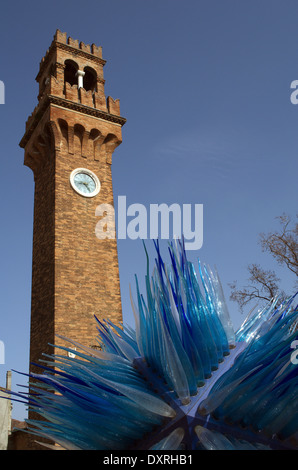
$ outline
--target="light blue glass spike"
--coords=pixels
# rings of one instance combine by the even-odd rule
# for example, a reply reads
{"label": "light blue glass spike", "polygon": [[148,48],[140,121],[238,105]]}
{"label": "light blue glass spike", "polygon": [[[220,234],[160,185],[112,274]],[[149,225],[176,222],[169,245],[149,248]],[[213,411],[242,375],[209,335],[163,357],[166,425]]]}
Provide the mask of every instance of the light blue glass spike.
{"label": "light blue glass spike", "polygon": [[231,443],[226,437],[218,433],[198,425],[195,427],[195,431],[201,444],[203,445],[206,450],[235,450],[234,446]]}
{"label": "light blue glass spike", "polygon": [[[142,392],[133,387],[128,386],[105,379],[101,376],[93,372],[88,369],[89,374],[93,375],[101,384],[107,385],[113,389],[118,391],[128,398],[147,410],[158,415],[167,417],[171,417],[175,416],[175,412],[171,407],[155,396],[151,393]],[[86,366],[80,366],[84,369]]]}
{"label": "light blue glass spike", "polygon": [[190,401],[190,394],[189,387],[186,375],[171,338],[169,333],[167,329],[162,320],[161,316],[159,314],[162,333],[162,339],[164,347],[163,349],[165,354],[164,359],[168,370],[168,374],[171,378],[171,381],[174,389],[183,404],[188,404]]}
{"label": "light blue glass spike", "polygon": [[169,304],[168,306],[170,310],[177,329],[178,335],[179,333],[180,338],[182,338],[182,332],[180,318],[175,302],[173,297],[172,288],[170,282],[170,275],[171,274],[167,273],[167,286],[168,290]]}
{"label": "light blue glass spike", "polygon": [[[172,340],[174,349],[181,363],[187,382],[190,394],[192,395],[196,394],[197,390],[198,375],[201,376],[202,372],[202,366],[200,369],[200,373],[198,374],[197,371],[193,366],[194,362],[193,356],[188,356],[188,350],[183,348],[183,336],[181,339],[181,333],[178,333],[177,322],[172,313],[174,309],[171,309],[169,305],[163,305],[165,318],[166,320],[168,333],[169,338]],[[180,326],[180,320],[179,323]]]}
{"label": "light blue glass spike", "polygon": [[207,347],[210,360],[211,369],[216,369],[218,366],[218,357],[216,345],[211,332],[209,323],[207,319],[208,315],[206,312],[206,308],[204,305],[197,279],[195,273],[194,267],[192,263],[190,263],[190,272],[192,284],[194,290],[194,294],[196,301],[194,306],[199,324]]}
{"label": "light blue glass spike", "polygon": [[185,433],[184,429],[182,428],[177,428],[165,438],[161,441],[153,446],[152,446],[150,450],[174,450],[178,449],[184,437]]}
{"label": "light blue glass spike", "polygon": [[298,384],[296,380],[296,384],[292,388],[292,391],[287,392],[288,396],[283,398],[283,404],[282,412],[264,428],[264,432],[270,435],[275,434],[279,435],[280,433],[282,436],[282,431],[288,428],[292,427],[292,434],[294,431],[294,426],[298,427],[297,426],[298,412],[298,405],[297,388]]}
{"label": "light blue glass spike", "polygon": [[296,421],[297,419],[298,400],[297,395],[297,383],[295,389],[290,390],[290,393],[280,397],[278,401],[275,400],[275,404],[271,408],[267,409],[263,416],[258,422],[258,428],[265,431],[270,435],[274,434],[278,432],[285,426],[296,416]]}
{"label": "light blue glass spike", "polygon": [[209,273],[211,280],[212,278],[212,283],[214,287],[214,296],[216,304],[216,309],[218,313],[221,322],[226,334],[229,346],[230,347],[234,347],[236,343],[236,337],[234,329],[229,313],[225,298],[224,293],[220,279],[216,267],[213,272],[209,267],[208,269]]}
{"label": "light blue glass spike", "polygon": [[203,415],[207,415],[213,412],[216,408],[222,404],[222,403],[236,388],[242,382],[248,377],[255,372],[259,368],[255,368],[255,369],[245,374],[239,378],[227,384],[223,387],[219,389],[215,392],[211,391],[206,399],[201,402],[198,409],[199,413]]}
{"label": "light blue glass spike", "polygon": [[[251,401],[251,400],[260,389],[264,392],[266,389],[266,377],[270,376],[270,372],[274,370],[278,361],[278,358],[267,367],[260,367],[254,374],[250,376],[243,382],[237,385],[231,393],[224,400],[220,406],[219,410],[216,410],[216,417],[224,417],[234,423],[237,418],[237,410],[244,404],[248,405]],[[268,391],[278,384],[278,379],[271,381],[267,389]],[[249,414],[252,410],[247,408]],[[280,376],[279,381],[282,381],[282,376]]]}
{"label": "light blue glass spike", "polygon": [[[177,264],[179,276],[180,284],[180,292],[179,292],[183,306],[183,312],[180,308],[180,312],[179,310],[181,324],[184,326],[184,333],[185,335],[188,328],[190,334],[197,349],[199,357],[204,369],[204,373],[205,377],[209,377],[211,374],[211,363],[207,344],[208,338],[205,338],[200,328],[198,314],[194,310],[194,306],[189,294],[189,287],[186,282],[184,278],[181,270],[179,265]],[[217,361],[216,364],[217,367]]]}
{"label": "light blue glass spike", "polygon": [[94,356],[95,357],[102,360],[111,361],[115,363],[120,362],[125,364],[126,360],[118,355],[112,354],[92,348],[86,346],[72,339],[56,334],[55,336],[65,341],[70,343],[89,354],[89,358]]}
{"label": "light blue glass spike", "polygon": [[199,260],[199,270],[202,282],[205,292],[207,308],[210,313],[210,323],[213,323],[214,327],[213,333],[216,337],[218,334],[218,340],[216,343],[218,350],[221,349],[222,353],[220,353],[220,358],[222,361],[222,354],[225,355],[229,354],[229,346],[226,334],[222,324],[218,316],[216,308],[216,303],[212,297],[212,288],[210,280],[208,273],[204,267],[204,273]]}
{"label": "light blue glass spike", "polygon": [[[252,311],[238,330],[233,332],[218,273],[205,265],[199,265],[200,275],[196,275],[194,265],[188,261],[183,240],[171,243],[169,247],[170,264],[166,265],[161,255],[159,244],[155,243],[157,254],[151,278],[149,271],[149,257],[145,246],[146,259],[145,292],[141,293],[136,275],[135,303],[130,289],[135,326],[131,327],[96,318],[100,350],[86,347],[71,339],[58,337],[70,347],[58,346],[62,353],[52,355],[44,354],[40,364],[42,373],[29,375],[29,389],[19,393],[11,392],[13,398],[25,403],[42,417],[42,421],[28,420],[28,433],[57,442],[64,449],[89,450],[159,450],[226,449],[233,450],[298,449],[297,406],[298,367],[291,362],[292,343],[297,337],[298,308],[293,306],[294,296],[282,304],[275,298],[260,311]],[[74,357],[67,356],[73,346],[77,347]]]}
{"label": "light blue glass spike", "polygon": [[126,359],[132,361],[137,357],[139,357],[139,351],[138,351],[129,343],[123,339],[119,336],[118,336],[112,331],[109,332],[118,348]]}

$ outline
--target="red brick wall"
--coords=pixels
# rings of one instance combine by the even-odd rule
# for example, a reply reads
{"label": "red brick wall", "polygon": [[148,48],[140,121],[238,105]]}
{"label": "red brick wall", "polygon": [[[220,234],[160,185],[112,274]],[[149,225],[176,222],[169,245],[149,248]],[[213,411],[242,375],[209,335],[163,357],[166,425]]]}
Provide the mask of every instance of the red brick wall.
{"label": "red brick wall", "polygon": [[[104,61],[101,56],[101,48],[86,45],[73,40],[67,41],[65,33],[57,32],[47,53],[41,62],[37,80],[40,84],[39,102],[26,124],[26,132],[20,144],[25,150],[25,164],[33,170],[35,179],[34,219],[30,361],[37,362],[43,352],[52,352],[47,343],[59,344],[56,334],[66,336],[88,346],[96,345],[96,325],[94,314],[101,319],[108,318],[115,322],[122,321],[117,245],[115,239],[98,239],[95,234],[95,227],[99,219],[95,215],[96,206],[103,203],[113,204],[112,172],[111,168],[113,151],[122,141],[121,128],[125,121],[120,115],[119,100],[105,99],[103,72]],[[75,60],[82,71],[85,66],[93,67],[97,74],[97,91],[92,99],[92,91],[78,90],[75,85],[71,88],[64,83],[64,68],[66,59]],[[101,183],[101,191],[93,198],[85,198],[76,193],[70,185],[70,172],[79,167],[87,168],[96,174]]]}

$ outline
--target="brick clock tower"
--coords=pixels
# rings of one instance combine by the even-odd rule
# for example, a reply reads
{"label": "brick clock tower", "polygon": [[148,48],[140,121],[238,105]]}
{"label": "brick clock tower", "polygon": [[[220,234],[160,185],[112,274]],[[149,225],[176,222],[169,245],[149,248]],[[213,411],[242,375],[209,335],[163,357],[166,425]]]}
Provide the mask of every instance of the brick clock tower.
{"label": "brick clock tower", "polygon": [[102,319],[108,318],[117,323],[122,320],[117,247],[116,238],[96,238],[95,228],[99,219],[95,214],[97,206],[104,203],[113,204],[113,194],[111,168],[113,151],[122,141],[121,131],[126,119],[120,116],[119,100],[105,99],[102,50],[94,44],[90,46],[67,37],[66,33],[57,30],[52,43],[41,63],[36,79],[39,84],[38,104],[27,121],[25,134],[20,143],[25,152],[24,164],[33,170],[35,183],[33,245],[31,326],[30,339],[30,362],[38,362],[43,353],[52,353],[53,349],[48,344],[63,344],[55,335],[60,334],[90,347],[96,346],[96,325],[94,314]]}

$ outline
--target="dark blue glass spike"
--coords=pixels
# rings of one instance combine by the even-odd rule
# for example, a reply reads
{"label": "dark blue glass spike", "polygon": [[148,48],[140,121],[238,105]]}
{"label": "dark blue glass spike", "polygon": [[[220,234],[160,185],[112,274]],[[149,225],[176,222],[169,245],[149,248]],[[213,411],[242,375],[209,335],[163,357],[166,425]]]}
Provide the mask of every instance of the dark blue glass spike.
{"label": "dark blue glass spike", "polygon": [[[165,314],[167,317],[168,329],[178,355],[184,368],[185,373],[187,377],[188,381],[189,388],[192,395],[196,393],[198,379],[192,364],[193,364],[192,358],[189,357],[186,350],[181,341],[181,338],[178,332],[176,324],[171,315],[170,309],[164,306],[165,310]],[[203,376],[202,366],[200,371]]]}
{"label": "dark blue glass spike", "polygon": [[[280,306],[276,300],[266,307],[261,315],[255,313],[239,331],[235,347],[222,363],[218,363],[226,347],[224,334],[227,323],[218,307],[221,296],[217,296],[218,283],[210,270],[205,268],[205,278],[201,279],[204,289],[201,293],[194,267],[187,259],[184,238],[169,244],[170,268],[164,264],[158,240],[154,244],[158,256],[150,278],[149,274],[149,257],[144,243],[147,262],[145,281],[147,300],[142,296],[136,277],[137,305],[134,313],[139,326],[137,330],[97,319],[97,328],[103,351],[89,356],[84,349],[73,358],[56,354],[52,356],[45,355],[43,373],[27,377],[37,380],[30,385],[29,393],[12,394],[14,399],[24,401],[45,419],[31,430],[36,435],[52,439],[66,448],[99,449],[108,450],[142,448],[148,450],[159,442],[166,443],[168,436],[180,429],[181,439],[178,444],[194,450],[202,433],[195,431],[197,425],[214,432],[209,438],[235,449],[242,446],[241,440],[274,448],[288,448],[290,444],[277,439],[285,439],[297,433],[297,401],[298,369],[290,360],[293,350],[290,343],[298,338],[294,331],[298,316],[298,311],[293,308],[294,297]],[[133,358],[131,352],[138,354],[137,341],[144,357]],[[57,364],[57,373],[50,368]],[[34,422],[28,421],[29,429]],[[61,347],[66,352],[70,349]],[[131,359],[124,359],[123,354]]]}
{"label": "dark blue glass spike", "polygon": [[118,352],[113,343],[110,339],[109,334],[104,324],[94,315],[95,318],[99,326],[98,328],[97,326],[97,330],[102,341],[105,346],[105,349],[107,352],[116,353]]}
{"label": "dark blue glass spike", "polygon": [[178,277],[178,273],[175,259],[173,254],[172,247],[168,247],[169,255],[170,253],[171,262],[173,267],[173,271],[175,276],[175,280],[177,281],[179,276]]}
{"label": "dark blue glass spike", "polygon": [[45,371],[49,371],[52,373],[56,373],[54,374],[59,375],[66,378],[66,379],[73,380],[77,383],[83,385],[85,382],[79,378],[73,376],[73,375],[65,373],[60,370],[56,369],[54,372],[53,369],[44,365],[43,365],[36,363],[33,362],[32,365],[42,368]]}
{"label": "dark blue glass spike", "polygon": [[119,327],[109,320],[108,319],[108,324],[114,329],[115,329],[120,337],[135,349],[138,349],[138,347],[136,343],[124,330],[124,329]]}

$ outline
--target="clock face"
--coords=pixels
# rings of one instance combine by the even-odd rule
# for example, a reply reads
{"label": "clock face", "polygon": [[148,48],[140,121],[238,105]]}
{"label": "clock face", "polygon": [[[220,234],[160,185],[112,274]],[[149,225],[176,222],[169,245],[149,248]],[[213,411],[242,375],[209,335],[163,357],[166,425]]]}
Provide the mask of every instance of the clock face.
{"label": "clock face", "polygon": [[70,178],[70,182],[74,190],[82,196],[89,197],[94,197],[99,192],[100,188],[100,184],[99,180],[95,174],[89,170],[80,168],[78,168],[72,172]]}
{"label": "clock face", "polygon": [[74,177],[74,183],[76,187],[79,191],[89,195],[90,194],[94,192],[96,188],[96,184],[93,178],[88,174],[81,172],[82,173],[77,173]]}

